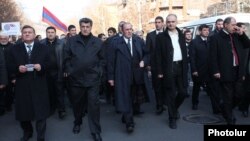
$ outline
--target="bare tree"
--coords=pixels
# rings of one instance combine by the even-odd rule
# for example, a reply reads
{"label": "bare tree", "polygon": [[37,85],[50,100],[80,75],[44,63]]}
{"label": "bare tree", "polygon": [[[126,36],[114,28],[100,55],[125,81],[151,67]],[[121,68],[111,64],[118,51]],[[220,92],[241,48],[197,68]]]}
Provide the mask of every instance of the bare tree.
{"label": "bare tree", "polygon": [[0,23],[5,22],[20,21],[21,21],[22,17],[22,13],[18,6],[17,5],[13,0],[0,0],[0,6],[1,4],[0,11]]}

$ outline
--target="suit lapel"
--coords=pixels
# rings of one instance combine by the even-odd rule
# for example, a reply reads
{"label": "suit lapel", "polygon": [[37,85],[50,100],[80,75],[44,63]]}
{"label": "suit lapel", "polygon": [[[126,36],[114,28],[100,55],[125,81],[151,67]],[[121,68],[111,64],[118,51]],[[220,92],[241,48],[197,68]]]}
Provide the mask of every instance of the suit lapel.
{"label": "suit lapel", "polygon": [[20,46],[19,51],[20,49],[20,53],[22,57],[20,58],[24,58],[25,63],[29,62],[28,61],[28,56],[26,48],[24,43],[21,43]]}
{"label": "suit lapel", "polygon": [[39,48],[38,43],[34,42],[34,43],[31,55],[31,62],[33,62],[36,58],[37,57],[39,52]]}
{"label": "suit lapel", "polygon": [[129,51],[128,47],[124,39],[122,38],[124,37],[120,37],[119,43],[118,44],[118,48],[121,52],[127,59],[131,60],[131,55]]}
{"label": "suit lapel", "polygon": [[135,48],[135,52],[136,50],[139,54],[141,59],[142,53],[142,49],[140,45],[139,41],[134,38],[133,39],[133,48]]}
{"label": "suit lapel", "polygon": [[154,45],[156,44],[156,38],[157,34],[156,36],[156,30],[155,30],[152,35],[153,46]]}

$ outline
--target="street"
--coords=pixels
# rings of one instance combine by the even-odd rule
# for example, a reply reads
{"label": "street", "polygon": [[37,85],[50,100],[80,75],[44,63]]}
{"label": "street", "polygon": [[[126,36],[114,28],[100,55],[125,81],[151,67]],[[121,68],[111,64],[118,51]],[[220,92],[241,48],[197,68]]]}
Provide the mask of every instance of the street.
{"label": "street", "polygon": [[[127,133],[125,127],[121,122],[121,115],[114,112],[114,107],[105,103],[101,104],[101,115],[102,135],[103,141],[203,141],[203,123],[225,124],[221,116],[212,114],[211,106],[209,98],[203,91],[200,95],[200,103],[197,111],[191,110],[191,97],[185,99],[184,103],[180,109],[181,119],[178,120],[177,125],[177,129],[174,130],[169,128],[168,123],[168,115],[166,111],[161,115],[155,115],[155,107],[153,103],[147,103],[142,106],[142,110],[146,113],[144,115],[135,117],[135,123],[136,123],[134,132],[130,134]],[[85,117],[79,134],[73,134],[72,130],[73,126],[73,117],[72,112],[70,108],[67,109],[67,117],[63,120],[59,120],[57,112],[47,120],[46,141],[92,141],[86,117]],[[18,123],[15,119],[14,112],[10,112],[0,117],[0,141],[19,141],[22,135],[22,131]],[[250,118],[243,118],[240,112],[235,108],[235,114],[237,118],[237,124],[250,124]],[[34,132],[32,139],[29,141],[36,141],[36,132]],[[191,118],[189,122],[189,118]],[[34,128],[34,121],[33,126]]]}

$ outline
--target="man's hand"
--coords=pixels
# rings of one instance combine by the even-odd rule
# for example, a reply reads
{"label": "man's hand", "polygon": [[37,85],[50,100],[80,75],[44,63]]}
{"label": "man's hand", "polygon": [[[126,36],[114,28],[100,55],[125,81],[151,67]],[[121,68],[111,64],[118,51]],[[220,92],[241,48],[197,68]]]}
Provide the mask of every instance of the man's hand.
{"label": "man's hand", "polygon": [[11,80],[11,83],[15,84],[16,83],[16,79],[12,79],[14,80]]}
{"label": "man's hand", "polygon": [[69,75],[69,73],[64,72],[63,75],[64,77],[68,77]]}
{"label": "man's hand", "polygon": [[114,86],[114,80],[108,80],[108,83],[112,86]]}
{"label": "man's hand", "polygon": [[148,77],[151,77],[152,75],[151,71],[148,71],[147,75],[148,73]]}
{"label": "man's hand", "polygon": [[198,72],[193,72],[192,75],[198,77]]}
{"label": "man's hand", "polygon": [[144,61],[140,61],[139,65],[142,69],[144,66]]}
{"label": "man's hand", "polygon": [[34,64],[34,68],[36,71],[40,71],[41,69],[41,65],[39,64]]}
{"label": "man's hand", "polygon": [[6,85],[0,85],[0,89],[3,89],[5,86]]}
{"label": "man's hand", "polygon": [[27,67],[23,65],[20,65],[19,68],[19,72],[21,73],[25,73],[27,71]]}
{"label": "man's hand", "polygon": [[159,78],[163,78],[163,74],[159,74],[158,77]]}
{"label": "man's hand", "polygon": [[215,75],[214,73],[214,77],[217,79],[220,79],[221,76],[220,73],[216,73]]}

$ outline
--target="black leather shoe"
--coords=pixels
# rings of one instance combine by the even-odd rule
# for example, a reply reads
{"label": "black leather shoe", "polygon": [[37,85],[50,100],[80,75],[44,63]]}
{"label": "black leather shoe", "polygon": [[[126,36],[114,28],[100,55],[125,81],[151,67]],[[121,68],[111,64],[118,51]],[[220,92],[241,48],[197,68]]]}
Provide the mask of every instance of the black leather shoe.
{"label": "black leather shoe", "polygon": [[177,127],[176,120],[174,119],[170,119],[169,122],[169,127],[172,129],[176,129]]}
{"label": "black leather shoe", "polygon": [[145,113],[142,111],[135,111],[134,110],[133,115],[141,115]]}
{"label": "black leather shoe", "polygon": [[248,111],[242,111],[242,116],[244,117],[248,117]]}
{"label": "black leather shoe", "polygon": [[125,124],[126,122],[124,115],[123,117],[122,115],[121,122]]}
{"label": "black leather shoe", "polygon": [[37,141],[45,141],[45,139],[37,139]]}
{"label": "black leather shoe", "polygon": [[0,116],[3,116],[5,114],[5,110],[4,109],[0,109]]}
{"label": "black leather shoe", "polygon": [[21,139],[20,141],[28,141],[31,137],[32,139],[32,133],[24,133],[24,135]]}
{"label": "black leather shoe", "polygon": [[178,119],[176,120],[180,119],[180,113],[177,111],[176,119]]}
{"label": "black leather shoe", "polygon": [[91,133],[92,136],[94,141],[102,141],[102,138],[100,134],[96,133]]}
{"label": "black leather shoe", "polygon": [[134,124],[131,123],[126,125],[126,129],[128,133],[132,133],[134,130]]}
{"label": "black leather shoe", "polygon": [[166,109],[162,106],[158,106],[160,107],[157,107],[156,113],[157,115],[161,115]]}
{"label": "black leather shoe", "polygon": [[60,111],[59,110],[58,115],[60,119],[64,119],[66,115],[66,112],[64,111]]}
{"label": "black leather shoe", "polygon": [[234,118],[232,119],[227,121],[227,125],[235,125],[236,123],[236,118]]}
{"label": "black leather shoe", "polygon": [[214,111],[213,110],[213,114],[217,115],[222,114],[222,112],[218,110]]}
{"label": "black leather shoe", "polygon": [[195,104],[192,106],[192,110],[197,110],[198,109],[198,105]]}
{"label": "black leather shoe", "polygon": [[80,131],[80,125],[74,125],[73,129],[73,133],[76,134],[78,134]]}

